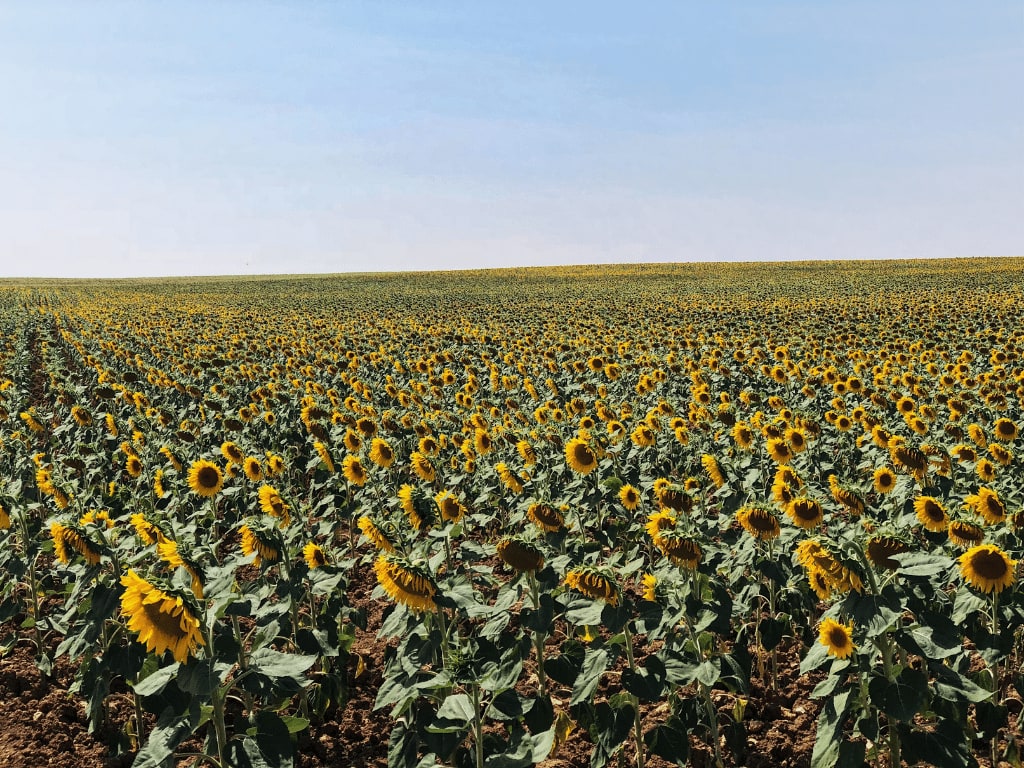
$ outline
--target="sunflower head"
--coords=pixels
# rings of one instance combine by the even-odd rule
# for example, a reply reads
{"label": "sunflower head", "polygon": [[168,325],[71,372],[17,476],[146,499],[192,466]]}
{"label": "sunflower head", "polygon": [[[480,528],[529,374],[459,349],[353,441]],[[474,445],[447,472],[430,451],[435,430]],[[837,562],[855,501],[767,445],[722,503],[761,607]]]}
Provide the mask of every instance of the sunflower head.
{"label": "sunflower head", "polygon": [[395,554],[380,554],[375,562],[375,570],[379,584],[390,597],[415,613],[433,609],[435,605],[434,600],[437,590],[429,574],[422,568],[414,565],[405,558]]}
{"label": "sunflower head", "polygon": [[770,509],[762,505],[750,505],[742,508],[736,513],[736,518],[749,535],[758,540],[769,541],[779,537],[781,530],[778,519]]}
{"label": "sunflower head", "polygon": [[255,524],[244,523],[239,529],[241,537],[241,551],[246,556],[255,555],[254,565],[258,566],[272,564],[280,558],[281,545],[279,539],[273,532]]}
{"label": "sunflower head", "polygon": [[386,552],[396,552],[396,545],[384,531],[379,523],[369,516],[363,515],[358,519],[357,524],[360,530],[367,539],[379,550]]}
{"label": "sunflower head", "polygon": [[309,569],[312,570],[325,566],[328,562],[326,555],[322,548],[314,542],[308,542],[303,549],[303,557]]}
{"label": "sunflower head", "polygon": [[574,590],[593,600],[601,600],[613,606],[618,605],[619,599],[619,589],[610,574],[592,566],[583,566],[569,571],[565,578],[565,584]]}
{"label": "sunflower head", "polygon": [[594,451],[586,440],[577,437],[565,443],[565,455],[568,466],[575,472],[585,476],[597,468],[598,460]]}
{"label": "sunflower head", "polygon": [[1013,560],[1000,548],[991,544],[980,544],[973,547],[960,556],[959,563],[962,576],[971,586],[985,593],[999,592],[1015,583],[1017,561]]}
{"label": "sunflower head", "polygon": [[564,516],[561,511],[550,504],[543,502],[539,502],[529,505],[527,512],[527,517],[538,527],[546,532],[553,533],[564,529],[565,525]]}
{"label": "sunflower head", "polygon": [[792,500],[785,508],[786,513],[793,523],[802,528],[811,529],[821,523],[823,518],[823,510],[821,504],[814,499],[806,497],[799,497]]}
{"label": "sunflower head", "polygon": [[504,562],[519,572],[535,571],[543,568],[545,559],[541,551],[531,543],[517,537],[504,539],[497,544],[497,553]]}
{"label": "sunflower head", "polygon": [[853,627],[852,622],[848,624],[842,624],[829,617],[820,624],[819,642],[826,648],[829,655],[839,659],[845,659],[852,655],[856,647],[853,641]]}
{"label": "sunflower head", "polygon": [[896,555],[910,551],[910,544],[901,537],[894,535],[887,535],[883,532],[877,532],[869,537],[865,546],[865,554],[868,560],[877,568],[887,570],[894,570],[899,567],[898,561],[891,559]]}
{"label": "sunflower head", "polygon": [[121,614],[126,617],[129,630],[137,633],[139,642],[145,645],[148,651],[159,654],[170,650],[176,662],[185,663],[204,643],[198,611],[188,597],[162,585],[142,578],[133,570],[129,570],[120,580],[125,589],[121,597]]}
{"label": "sunflower head", "polygon": [[212,498],[223,488],[224,478],[220,468],[212,462],[204,459],[196,460],[191,466],[188,475],[188,483],[191,490],[198,495],[204,498]]}

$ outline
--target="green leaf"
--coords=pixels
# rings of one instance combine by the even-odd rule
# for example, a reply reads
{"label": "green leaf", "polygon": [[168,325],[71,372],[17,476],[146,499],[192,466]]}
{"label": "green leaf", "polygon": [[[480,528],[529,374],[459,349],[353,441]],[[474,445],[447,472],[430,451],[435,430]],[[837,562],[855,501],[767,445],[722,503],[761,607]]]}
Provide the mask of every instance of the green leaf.
{"label": "green leaf", "polygon": [[427,731],[433,733],[453,733],[465,730],[474,721],[476,714],[472,700],[467,694],[456,694],[447,697],[441,705],[433,722],[427,726]]}
{"label": "green leaf", "polygon": [[718,682],[721,673],[721,669],[717,659],[708,659],[701,663],[697,668],[695,674],[696,680],[709,688],[713,687]]}
{"label": "green leaf", "polygon": [[843,729],[851,699],[851,689],[845,689],[824,703],[818,718],[816,738],[811,757],[811,768],[833,768],[836,764],[840,754],[840,746],[843,740]]}
{"label": "green leaf", "polygon": [[600,680],[608,665],[608,653],[603,649],[588,648],[586,652],[581,672],[575,681],[570,706],[589,700],[598,687]]}
{"label": "green leaf", "polygon": [[950,571],[950,557],[943,555],[937,555],[920,552],[909,552],[892,556],[892,559],[898,561],[900,565],[897,572],[905,576],[922,577],[945,576]]}
{"label": "green leaf", "polygon": [[873,678],[869,684],[869,692],[872,703],[887,715],[903,722],[910,722],[916,714],[922,710],[928,700],[928,678],[923,672],[908,667],[903,669],[893,682],[881,676]]}
{"label": "green leaf", "polygon": [[161,692],[171,680],[175,678],[181,665],[173,662],[170,666],[162,668],[151,674],[142,680],[134,684],[134,689],[137,695],[144,696],[149,696],[157,694]]}
{"label": "green leaf", "polygon": [[585,650],[583,645],[577,641],[571,640],[563,644],[561,655],[545,660],[545,671],[548,677],[566,686],[574,686],[581,670],[585,656]]}
{"label": "green leaf", "polygon": [[256,674],[267,677],[276,687],[288,690],[298,691],[308,683],[305,673],[317,660],[317,656],[281,653],[268,648],[260,648],[252,653],[249,659],[249,669]]}
{"label": "green leaf", "polygon": [[198,726],[200,720],[198,705],[194,704],[186,714],[177,714],[172,707],[165,708],[158,718],[155,728],[151,731],[146,743],[137,755],[132,764],[133,768],[166,768],[173,765],[173,755],[175,750]]}
{"label": "green leaf", "polygon": [[943,664],[935,663],[928,666],[934,678],[934,684],[937,696],[952,701],[965,701],[976,703],[987,700],[993,693],[979,686],[950,667]]}
{"label": "green leaf", "polygon": [[773,617],[767,617],[762,619],[758,626],[758,630],[760,635],[762,648],[768,652],[776,648],[782,639],[788,624]]}
{"label": "green leaf", "polygon": [[689,735],[684,723],[678,716],[672,715],[662,724],[656,727],[645,734],[644,740],[651,753],[682,768],[687,765],[689,756]]}
{"label": "green leaf", "polygon": [[664,692],[667,684],[667,675],[664,663],[656,656],[652,655],[646,659],[643,666],[635,672],[629,669],[623,669],[621,680],[624,688],[642,701],[651,702],[659,700]]}

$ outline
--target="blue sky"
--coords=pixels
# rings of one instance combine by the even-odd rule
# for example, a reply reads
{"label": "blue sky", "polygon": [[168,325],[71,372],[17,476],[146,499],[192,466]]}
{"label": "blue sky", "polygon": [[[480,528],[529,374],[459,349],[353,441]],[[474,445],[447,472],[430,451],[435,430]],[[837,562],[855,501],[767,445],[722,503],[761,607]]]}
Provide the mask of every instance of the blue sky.
{"label": "blue sky", "polygon": [[586,263],[1024,255],[1024,3],[1016,2],[644,2],[425,2],[16,2],[0,3],[0,276],[129,276],[366,271]]}

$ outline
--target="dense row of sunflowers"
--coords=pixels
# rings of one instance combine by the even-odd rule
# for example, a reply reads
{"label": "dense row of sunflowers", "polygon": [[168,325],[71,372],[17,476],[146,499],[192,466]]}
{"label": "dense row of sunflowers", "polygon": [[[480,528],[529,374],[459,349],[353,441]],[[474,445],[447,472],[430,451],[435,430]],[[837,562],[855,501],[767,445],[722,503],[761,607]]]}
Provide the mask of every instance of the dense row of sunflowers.
{"label": "dense row of sunflowers", "polygon": [[193,733],[205,734],[204,759],[214,765],[292,765],[294,736],[346,700],[363,662],[348,656],[364,617],[346,596],[353,573],[373,573],[389,609],[380,634],[392,640],[376,705],[392,729],[389,765],[528,766],[547,758],[574,729],[588,732],[596,768],[625,755],[640,768],[651,753],[684,766],[693,743],[703,742],[717,764],[742,760],[748,744],[743,715],[752,677],[773,686],[780,648],[797,648],[823,702],[812,765],[971,765],[979,754],[1019,762],[1020,742],[1009,726],[1024,687],[1024,592],[1019,583],[1024,523],[1022,262],[983,260],[947,263],[671,267],[267,281],[10,286],[0,293],[0,495],[1,645],[34,641],[44,670],[57,654],[74,660],[93,728],[102,724],[112,685],[128,684],[137,711],[120,748],[139,750],[135,766],[171,765]]}

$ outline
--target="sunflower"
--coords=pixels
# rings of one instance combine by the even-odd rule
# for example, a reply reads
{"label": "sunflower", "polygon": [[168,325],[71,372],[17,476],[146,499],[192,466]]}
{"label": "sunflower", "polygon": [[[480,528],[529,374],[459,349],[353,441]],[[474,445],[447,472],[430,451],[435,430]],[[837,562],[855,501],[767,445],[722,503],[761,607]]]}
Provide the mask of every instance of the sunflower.
{"label": "sunflower", "polygon": [[991,443],[989,446],[989,453],[1001,466],[1009,466],[1013,461],[1014,457],[1011,451],[1002,445],[997,443]]}
{"label": "sunflower", "polygon": [[826,648],[829,655],[839,659],[845,659],[851,656],[856,648],[852,636],[853,627],[852,622],[848,624],[841,624],[829,617],[824,620],[820,627],[819,642]]}
{"label": "sunflower", "polygon": [[133,478],[137,478],[141,476],[143,470],[143,466],[138,456],[130,455],[126,458],[125,468],[128,474]]}
{"label": "sunflower", "polygon": [[161,559],[171,568],[184,568],[191,577],[191,588],[197,599],[202,600],[204,576],[202,569],[196,561],[190,557],[182,554],[176,542],[173,540],[162,537],[157,543],[157,551]]}
{"label": "sunflower", "polygon": [[989,459],[985,458],[981,458],[975,465],[975,470],[979,478],[985,482],[991,482],[995,479],[996,475],[995,467]]}
{"label": "sunflower", "polygon": [[781,529],[778,520],[771,510],[760,506],[747,506],[740,509],[736,514],[737,519],[750,536],[758,540],[771,541],[780,535]]}
{"label": "sunflower", "polygon": [[896,538],[885,536],[880,534],[871,536],[867,541],[865,552],[867,559],[876,567],[889,570],[895,570],[900,564],[891,557],[910,551],[910,547],[907,543]]}
{"label": "sunflower", "polygon": [[204,645],[200,622],[196,611],[182,597],[163,590],[137,575],[134,570],[129,570],[120,580],[125,589],[121,597],[121,612],[127,619],[127,627],[138,635],[139,643],[144,643],[148,651],[160,654],[170,649],[176,662],[184,663],[195,654],[198,647]]}
{"label": "sunflower", "polygon": [[801,453],[807,448],[807,437],[803,430],[794,427],[786,430],[785,437],[793,453]]}
{"label": "sunflower", "polygon": [[95,524],[105,529],[110,529],[114,527],[114,522],[110,517],[110,513],[105,510],[90,510],[80,517],[79,521],[79,525],[84,527],[90,524]]}
{"label": "sunflower", "polygon": [[371,517],[364,515],[358,519],[357,524],[360,530],[367,539],[379,550],[386,552],[395,552],[396,548],[394,544],[391,540],[374,521]]}
{"label": "sunflower", "polygon": [[428,457],[418,451],[414,451],[410,456],[410,464],[415,474],[422,480],[426,482],[433,482],[436,478],[436,472]]}
{"label": "sunflower", "polygon": [[356,428],[364,437],[371,438],[377,433],[377,425],[374,420],[366,417],[362,417],[356,420]]}
{"label": "sunflower", "polygon": [[631,441],[638,447],[648,447],[654,445],[656,440],[655,433],[648,424],[639,423],[630,434]]}
{"label": "sunflower", "polygon": [[498,462],[494,467],[495,471],[498,476],[501,483],[514,494],[518,494],[522,492],[524,487],[520,480],[511,470],[505,462]]}
{"label": "sunflower", "polygon": [[950,453],[961,463],[971,463],[977,461],[977,452],[971,447],[964,444],[958,444],[951,449]]}
{"label": "sunflower", "polygon": [[193,492],[204,498],[213,498],[223,487],[224,478],[220,468],[214,463],[204,459],[196,460],[191,466],[188,475],[188,484]]}
{"label": "sunflower", "polygon": [[478,454],[482,456],[490,453],[493,448],[493,440],[488,430],[479,427],[475,429],[474,435],[473,446]]}
{"label": "sunflower", "polygon": [[246,556],[255,555],[254,565],[258,567],[264,564],[271,564],[277,561],[279,557],[279,552],[277,544],[271,536],[265,531],[243,524],[239,529],[241,536],[241,551]]}
{"label": "sunflower", "polygon": [[677,518],[668,512],[661,510],[648,516],[648,521],[645,526],[646,531],[651,538],[655,540],[662,532],[675,529]]}
{"label": "sunflower", "polygon": [[586,441],[580,438],[574,438],[566,443],[565,448],[565,452],[566,460],[570,468],[575,472],[582,475],[586,475],[593,471],[598,465],[597,457]]}
{"label": "sunflower", "polygon": [[413,528],[418,531],[425,531],[435,522],[435,516],[424,491],[418,487],[405,484],[399,490],[397,494],[401,507],[407,516]]}
{"label": "sunflower", "polygon": [[768,440],[767,445],[767,450],[771,458],[779,464],[784,464],[792,458],[793,452],[789,444],[782,438],[773,438]]}
{"label": "sunflower", "polygon": [[409,563],[406,559],[394,554],[380,554],[375,562],[375,570],[379,584],[391,598],[405,606],[414,613],[431,610],[435,607],[434,597],[437,590],[429,576],[425,571]]}
{"label": "sunflower", "polygon": [[262,511],[268,515],[282,520],[282,527],[287,526],[290,522],[290,509],[278,492],[274,487],[267,485],[263,485],[259,490],[258,495],[259,503]]}
{"label": "sunflower", "polygon": [[91,414],[85,409],[78,405],[71,407],[71,416],[78,426],[83,427],[91,426],[93,420]]}
{"label": "sunflower", "polygon": [[375,464],[383,468],[388,468],[395,462],[395,455],[393,450],[389,444],[382,438],[376,437],[372,440],[368,458]]}
{"label": "sunflower", "polygon": [[633,485],[626,484],[619,489],[618,496],[619,500],[623,507],[629,511],[635,511],[639,506],[641,499],[640,492]]}
{"label": "sunflower", "polygon": [[521,440],[517,442],[516,448],[523,461],[525,466],[529,467],[535,465],[537,459],[535,451],[532,445],[526,440]]}
{"label": "sunflower", "polygon": [[65,564],[69,563],[74,552],[80,553],[89,565],[98,565],[101,558],[101,551],[98,545],[85,536],[83,532],[75,527],[65,525],[55,521],[50,527],[50,534],[54,543],[55,553],[60,561]]}
{"label": "sunflower", "polygon": [[267,469],[268,473],[272,478],[280,475],[284,472],[285,466],[283,458],[278,455],[267,453]]}
{"label": "sunflower", "polygon": [[320,567],[327,565],[327,558],[322,548],[313,542],[308,542],[303,549],[303,556],[309,570],[314,570]]}
{"label": "sunflower", "polygon": [[959,562],[962,576],[973,587],[985,593],[999,592],[1015,583],[1016,579],[1015,570],[1017,563],[998,547],[991,544],[981,544],[971,548],[959,557]]}
{"label": "sunflower", "polygon": [[245,457],[243,464],[243,469],[244,473],[249,480],[254,483],[259,482],[263,479],[263,470],[259,459],[252,457]]}
{"label": "sunflower", "polygon": [[660,533],[653,537],[654,542],[661,552],[672,561],[675,565],[695,570],[701,561],[703,556],[702,549],[696,540],[691,537],[678,533],[673,530],[668,530]]}
{"label": "sunflower", "polygon": [[457,523],[462,519],[465,514],[466,510],[456,497],[450,491],[444,490],[436,495],[434,499],[442,519],[448,521]]}
{"label": "sunflower", "polygon": [[348,455],[344,460],[342,464],[342,470],[345,477],[352,484],[360,487],[364,485],[368,477],[367,471],[357,455]]}
{"label": "sunflower", "polygon": [[827,602],[832,594],[832,588],[829,579],[820,571],[815,569],[808,572],[807,574],[809,585],[821,602]]}
{"label": "sunflower", "polygon": [[618,587],[610,576],[602,571],[591,566],[584,566],[571,570],[566,574],[565,584],[576,591],[593,600],[602,600],[612,606],[618,605],[619,597]]}
{"label": "sunflower", "polygon": [[1018,429],[1015,423],[1009,419],[1005,418],[998,418],[993,425],[993,435],[995,439],[1004,442],[1011,442],[1017,437]]}
{"label": "sunflower", "polygon": [[528,542],[517,538],[505,538],[497,544],[497,553],[504,562],[519,572],[535,571],[543,568],[545,560],[541,551]]}
{"label": "sunflower", "polygon": [[992,525],[1005,521],[1006,513],[1005,505],[994,490],[982,486],[976,494],[967,496],[965,500],[966,506],[979,515],[988,523]]}
{"label": "sunflower", "polygon": [[828,583],[830,588],[841,594],[852,590],[860,592],[864,586],[858,573],[849,564],[842,561],[834,552],[832,547],[824,545],[817,539],[807,539],[799,544],[796,549],[796,559],[807,571],[809,575],[818,572]]}
{"label": "sunflower", "polygon": [[914,508],[917,518],[928,531],[935,532],[942,532],[947,529],[948,519],[945,508],[937,498],[930,496],[921,496],[914,500]]}
{"label": "sunflower", "polygon": [[794,498],[786,507],[785,511],[793,523],[804,529],[810,529],[820,524],[823,518],[823,509],[818,501],[805,497]]}
{"label": "sunflower", "polygon": [[129,523],[134,527],[137,537],[141,540],[144,545],[152,545],[165,538],[163,533],[159,527],[147,520],[144,514],[140,513],[136,513],[131,515]]}
{"label": "sunflower", "polygon": [[910,446],[902,445],[896,445],[890,451],[890,456],[896,468],[920,481],[924,479],[929,465],[927,455],[922,451]]}
{"label": "sunflower", "polygon": [[982,528],[967,521],[955,519],[950,519],[948,526],[948,534],[951,541],[958,546],[963,547],[971,547],[980,544],[984,538],[984,532]]}
{"label": "sunflower", "polygon": [[336,471],[334,462],[326,445],[318,440],[314,442],[314,448],[318,455],[327,472],[332,474]]}
{"label": "sunflower", "polygon": [[650,602],[657,602],[657,589],[658,581],[657,577],[652,574],[645,574],[642,579],[643,589],[643,593],[642,594],[643,600]]}
{"label": "sunflower", "polygon": [[703,454],[701,458],[701,464],[708,475],[717,488],[721,488],[725,485],[726,481],[719,464],[715,457],[709,454]]}
{"label": "sunflower", "polygon": [[738,447],[743,450],[749,450],[752,446],[754,439],[754,435],[753,431],[748,424],[742,421],[737,421],[732,428],[732,436]]}
{"label": "sunflower", "polygon": [[527,517],[537,526],[546,532],[558,532],[564,528],[564,516],[561,511],[548,504],[539,502],[529,505],[527,512]]}
{"label": "sunflower", "polygon": [[9,514],[4,507],[0,504],[0,530],[8,530],[11,526],[11,519]]}
{"label": "sunflower", "polygon": [[350,452],[355,453],[359,452],[362,446],[362,439],[357,432],[353,431],[351,428],[347,428],[343,440],[346,449]]}
{"label": "sunflower", "polygon": [[968,426],[968,437],[974,442],[977,447],[982,448],[987,447],[987,439],[984,431],[982,427],[976,423]]}
{"label": "sunflower", "polygon": [[245,459],[245,455],[235,442],[227,441],[221,444],[220,450],[222,455],[230,464],[237,465],[242,465]]}
{"label": "sunflower", "polygon": [[873,486],[877,493],[884,495],[890,493],[895,487],[897,478],[894,472],[887,467],[880,467],[873,472]]}

